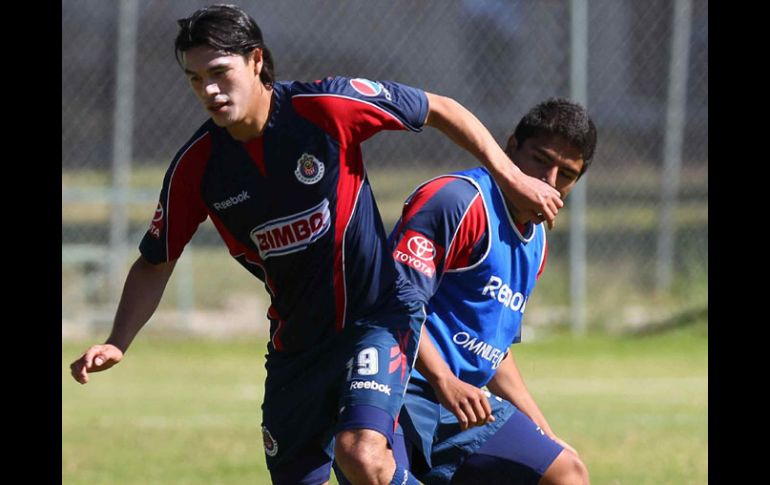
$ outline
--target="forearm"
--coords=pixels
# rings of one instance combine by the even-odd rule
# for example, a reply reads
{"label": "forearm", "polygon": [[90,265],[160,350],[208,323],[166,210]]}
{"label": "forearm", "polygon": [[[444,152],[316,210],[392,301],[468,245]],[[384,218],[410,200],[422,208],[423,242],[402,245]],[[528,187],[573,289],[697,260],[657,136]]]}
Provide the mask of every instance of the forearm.
{"label": "forearm", "polygon": [[137,334],[154,313],[161,299],[166,285],[175,265],[175,261],[154,265],[148,262],[141,255],[132,266],[127,276],[116,314],[111,333],[105,343],[113,345],[125,352]]}
{"label": "forearm", "polygon": [[450,98],[426,92],[429,102],[429,113],[426,124],[441,131],[454,142],[469,152],[483,164],[496,179],[504,178],[512,181],[522,172],[511,161],[495,140],[487,128],[468,110],[456,101]]}
{"label": "forearm", "polygon": [[509,401],[536,423],[547,435],[553,436],[554,434],[544,416],[540,410],[525,384],[522,376],[515,362],[510,351],[498,368],[492,379],[488,382],[487,387],[492,393]]}
{"label": "forearm", "polygon": [[423,324],[418,353],[418,358],[415,365],[416,369],[425,377],[434,389],[444,380],[454,376],[451,370],[436,348],[426,327]]}
{"label": "forearm", "polygon": [[436,128],[479,160],[489,172],[514,210],[513,217],[521,223],[532,221],[536,223],[545,221],[548,227],[552,228],[559,209],[563,204],[558,191],[547,183],[543,181],[525,174],[516,166],[498,145],[485,126],[469,111],[451,98],[426,93],[429,105],[428,114],[425,124]]}

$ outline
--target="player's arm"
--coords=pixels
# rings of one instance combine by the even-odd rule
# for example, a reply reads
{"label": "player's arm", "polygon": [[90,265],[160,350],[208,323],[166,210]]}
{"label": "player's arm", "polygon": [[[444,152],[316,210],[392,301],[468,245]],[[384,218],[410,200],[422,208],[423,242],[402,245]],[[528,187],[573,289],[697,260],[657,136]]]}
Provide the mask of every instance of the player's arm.
{"label": "player's arm", "polygon": [[154,313],[160,301],[167,283],[173,271],[176,260],[153,265],[140,255],[129,271],[120,300],[110,336],[103,345],[93,345],[79,358],[70,365],[71,373],[74,379],[83,384],[88,383],[88,373],[107,370],[119,362],[137,334]]}
{"label": "player's arm", "polygon": [[[177,153],[166,172],[158,203],[150,225],[139,246],[141,254],[132,266],[126,279],[110,335],[104,344],[92,346],[70,366],[73,378],[82,384],[88,383],[88,373],[106,370],[118,363],[139,331],[155,312],[177,260],[199,226],[207,217],[206,208],[200,196],[200,180],[211,150],[211,139],[205,123]],[[173,227],[168,223],[173,219]]]}
{"label": "player's arm", "polygon": [[442,357],[433,343],[427,327],[423,326],[418,352],[418,358],[416,362],[416,368],[427,380],[436,393],[439,402],[456,416],[463,430],[467,429],[472,426],[477,426],[494,421],[491,408],[487,398],[482,390],[457,378]]}
{"label": "player's arm", "polygon": [[[469,266],[483,253],[486,246],[486,213],[482,199],[476,187],[466,180],[452,177],[439,177],[420,186],[408,199],[404,206],[402,216],[391,235],[390,243],[394,248],[394,257],[397,269],[427,301],[437,292],[444,271]],[[435,392],[439,402],[456,416],[463,429],[491,421],[491,408],[485,395],[479,388],[461,381],[455,374],[435,345],[429,330],[426,325],[421,336],[416,368],[425,376]],[[416,236],[427,239],[434,248],[434,256],[429,270],[422,266],[413,266],[395,255],[410,253],[409,239]]]}
{"label": "player's arm", "polygon": [[488,382],[487,387],[494,394],[511,402],[541,428],[545,434],[565,447],[577,453],[574,448],[556,436],[535,401],[528,389],[511,353],[509,352],[501,363],[492,379]]}
{"label": "player's arm", "polygon": [[425,124],[439,129],[457,144],[467,150],[483,164],[494,178],[507,198],[518,208],[537,221],[537,214],[542,214],[543,220],[547,222],[549,228],[553,227],[554,220],[563,203],[557,190],[546,183],[526,175],[513,163],[499,146],[485,126],[469,111],[458,102],[450,98],[426,92],[429,105],[428,114]]}

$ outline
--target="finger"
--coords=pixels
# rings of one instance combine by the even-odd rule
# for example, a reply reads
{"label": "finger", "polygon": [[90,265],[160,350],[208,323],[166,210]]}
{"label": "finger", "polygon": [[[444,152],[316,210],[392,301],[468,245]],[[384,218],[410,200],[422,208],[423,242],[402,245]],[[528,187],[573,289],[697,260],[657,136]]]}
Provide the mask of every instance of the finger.
{"label": "finger", "polygon": [[468,429],[468,419],[464,412],[458,407],[459,408],[454,409],[453,412],[457,418],[460,425],[461,430],[464,430]]}
{"label": "finger", "polygon": [[79,381],[79,370],[76,368],[74,362],[71,366],[70,371],[72,377],[77,381]]}
{"label": "finger", "polygon": [[553,229],[555,217],[549,217],[546,212],[533,212],[533,219],[539,223],[545,222],[549,230]]}
{"label": "finger", "polygon": [[85,369],[90,369],[92,366],[94,357],[97,355],[98,351],[96,348],[93,347],[88,349],[82,358],[85,364]]}
{"label": "finger", "polygon": [[[492,415],[492,408],[490,403],[486,396],[482,396],[482,406],[486,416],[489,418],[491,417],[493,421],[494,419]],[[486,420],[489,422],[489,419]]]}
{"label": "finger", "polygon": [[77,365],[71,370],[71,374],[75,380],[81,384],[84,384],[88,382],[87,372],[84,365],[80,364],[82,365]]}
{"label": "finger", "polygon": [[564,206],[564,202],[561,197],[561,195],[557,190],[556,192],[556,196],[553,200],[554,206],[555,204],[555,208],[558,212],[558,209],[563,207]]}
{"label": "finger", "polygon": [[487,409],[483,404],[488,404],[486,398],[482,394],[479,401],[476,401],[475,406],[475,410],[477,418],[475,425],[478,426],[482,426],[488,422],[488,418],[491,412],[491,409]]}
{"label": "finger", "polygon": [[468,419],[468,428],[472,426],[476,426],[478,419],[474,410],[472,403],[466,402],[463,410]]}

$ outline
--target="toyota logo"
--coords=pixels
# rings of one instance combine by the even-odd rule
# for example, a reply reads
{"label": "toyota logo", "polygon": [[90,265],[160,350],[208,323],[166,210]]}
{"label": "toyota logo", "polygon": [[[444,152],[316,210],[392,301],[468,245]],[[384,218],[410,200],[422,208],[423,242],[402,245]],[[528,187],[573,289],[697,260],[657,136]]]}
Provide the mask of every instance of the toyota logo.
{"label": "toyota logo", "polygon": [[160,202],[158,204],[154,215],[153,222],[158,222],[162,220],[163,218],[163,208]]}
{"label": "toyota logo", "polygon": [[436,254],[436,250],[433,242],[422,236],[414,236],[409,239],[408,244],[408,248],[411,253],[417,257],[425,261],[429,261],[433,260]]}

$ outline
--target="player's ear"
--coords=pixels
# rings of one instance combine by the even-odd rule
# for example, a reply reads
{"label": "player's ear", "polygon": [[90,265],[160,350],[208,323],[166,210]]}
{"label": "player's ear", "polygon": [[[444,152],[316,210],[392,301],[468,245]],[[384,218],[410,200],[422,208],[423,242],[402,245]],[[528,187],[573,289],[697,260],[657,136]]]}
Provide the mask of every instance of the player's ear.
{"label": "player's ear", "polygon": [[508,139],[505,151],[509,156],[514,153],[517,147],[517,142],[516,138],[514,134],[512,134]]}
{"label": "player's ear", "polygon": [[253,60],[254,60],[255,69],[255,73],[258,77],[261,73],[263,62],[263,50],[260,48],[255,48],[251,54]]}

